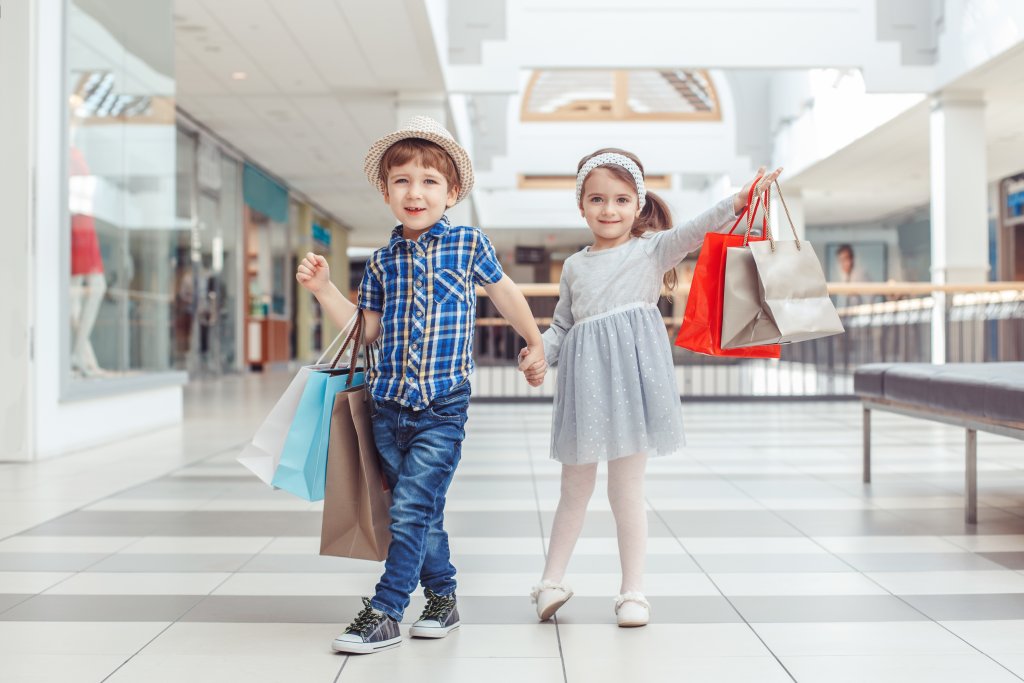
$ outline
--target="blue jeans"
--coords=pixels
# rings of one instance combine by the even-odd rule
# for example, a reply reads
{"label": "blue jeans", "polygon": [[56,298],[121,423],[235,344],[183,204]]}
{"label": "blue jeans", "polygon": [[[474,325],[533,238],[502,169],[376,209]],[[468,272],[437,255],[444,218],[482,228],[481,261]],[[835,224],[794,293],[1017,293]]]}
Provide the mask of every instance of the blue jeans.
{"label": "blue jeans", "polygon": [[434,400],[425,410],[416,411],[391,401],[373,401],[372,425],[384,473],[392,490],[391,525],[392,539],[383,573],[370,605],[400,621],[418,582],[438,595],[449,595],[456,591],[455,569],[450,560],[448,537],[443,527],[446,494],[460,458],[470,393],[469,382],[464,383],[449,394]]}

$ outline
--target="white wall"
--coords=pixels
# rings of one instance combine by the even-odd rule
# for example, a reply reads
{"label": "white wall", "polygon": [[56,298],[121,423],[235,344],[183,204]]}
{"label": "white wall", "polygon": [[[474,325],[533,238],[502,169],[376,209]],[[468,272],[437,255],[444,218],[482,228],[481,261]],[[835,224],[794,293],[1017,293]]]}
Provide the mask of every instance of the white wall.
{"label": "white wall", "polygon": [[28,460],[32,450],[30,416],[30,385],[29,381],[31,305],[30,214],[31,122],[31,30],[34,1],[5,4],[0,22],[0,91],[5,102],[0,108],[0,200],[5,248],[0,249],[0,289],[3,293],[4,331],[0,338],[0,433],[0,460]]}
{"label": "white wall", "polygon": [[34,395],[31,403],[35,457],[48,457],[101,444],[125,437],[180,423],[183,415],[181,385],[140,389],[112,395],[69,399],[61,393],[61,370],[68,357],[67,293],[60,291],[61,273],[69,269],[69,254],[65,236],[68,231],[65,206],[66,150],[63,89],[63,0],[36,0],[38,11],[34,52],[36,89],[32,98],[35,127],[33,134],[36,185],[34,234],[35,238],[34,277],[35,356],[39,361],[32,367],[31,380]]}

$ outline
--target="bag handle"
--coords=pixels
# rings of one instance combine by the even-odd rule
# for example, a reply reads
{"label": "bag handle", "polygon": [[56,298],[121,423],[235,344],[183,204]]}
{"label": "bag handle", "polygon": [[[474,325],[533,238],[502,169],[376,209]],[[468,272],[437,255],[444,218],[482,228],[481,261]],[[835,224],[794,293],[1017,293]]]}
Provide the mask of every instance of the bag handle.
{"label": "bag handle", "polygon": [[329,354],[331,350],[342,338],[345,335],[350,331],[355,322],[355,316],[353,315],[327,347],[325,347],[322,353],[316,362],[319,366]]}
{"label": "bag handle", "polygon": [[801,242],[789,212],[780,187],[776,179],[774,183],[778,193],[779,199],[781,200],[786,216],[791,228],[798,251],[801,249]]}
{"label": "bag handle", "polygon": [[728,234],[733,234],[742,219],[746,216],[748,217],[748,223],[752,220],[761,204],[762,197],[759,196],[756,203],[754,203],[753,212],[750,212],[750,208],[753,201],[753,194],[759,182],[764,176],[760,174],[751,185],[748,195],[746,204],[737,218],[734,223]]}
{"label": "bag handle", "polygon": [[758,200],[753,212],[748,215],[747,228],[744,236],[743,247],[748,245],[755,217],[762,198],[764,201],[764,209],[762,217],[762,240],[767,239],[770,244],[772,253],[775,249],[775,243],[771,233],[769,220],[770,214],[771,187],[769,186]]}
{"label": "bag handle", "polygon": [[356,336],[360,334],[363,322],[361,309],[357,311],[352,317],[352,326],[347,336],[330,364],[330,369],[336,369],[342,357],[349,348]]}
{"label": "bag handle", "polygon": [[349,362],[348,375],[345,386],[347,390],[352,387],[355,371],[359,364],[360,355],[362,355],[364,371],[375,365],[376,360],[372,345],[366,344],[365,339],[365,315],[363,310],[359,309],[353,317],[355,323],[344,343],[331,363],[331,369],[335,369],[347,349],[352,345],[352,351]]}

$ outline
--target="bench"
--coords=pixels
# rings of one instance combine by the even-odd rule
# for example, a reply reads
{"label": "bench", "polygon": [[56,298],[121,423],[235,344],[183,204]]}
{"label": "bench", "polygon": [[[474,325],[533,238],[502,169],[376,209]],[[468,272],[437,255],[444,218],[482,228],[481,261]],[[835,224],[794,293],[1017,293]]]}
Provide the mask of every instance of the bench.
{"label": "bench", "polygon": [[863,402],[863,482],[871,483],[871,410],[884,410],[966,428],[965,520],[972,525],[977,523],[977,430],[1024,440],[1024,363],[967,363],[940,365],[921,363],[880,363],[860,366],[854,374],[854,392]]}

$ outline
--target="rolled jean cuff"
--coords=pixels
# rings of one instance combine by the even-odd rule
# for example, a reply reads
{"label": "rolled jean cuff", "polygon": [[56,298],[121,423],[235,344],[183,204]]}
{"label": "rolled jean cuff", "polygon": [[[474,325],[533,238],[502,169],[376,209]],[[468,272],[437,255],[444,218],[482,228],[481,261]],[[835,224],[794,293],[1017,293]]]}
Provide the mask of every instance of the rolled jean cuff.
{"label": "rolled jean cuff", "polygon": [[403,613],[388,606],[384,605],[373,598],[370,602],[371,607],[384,613],[390,616],[400,623],[404,617]]}

